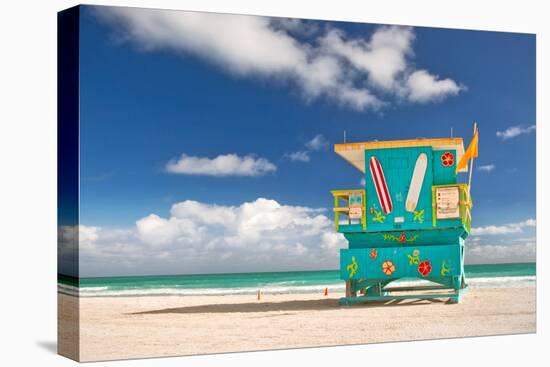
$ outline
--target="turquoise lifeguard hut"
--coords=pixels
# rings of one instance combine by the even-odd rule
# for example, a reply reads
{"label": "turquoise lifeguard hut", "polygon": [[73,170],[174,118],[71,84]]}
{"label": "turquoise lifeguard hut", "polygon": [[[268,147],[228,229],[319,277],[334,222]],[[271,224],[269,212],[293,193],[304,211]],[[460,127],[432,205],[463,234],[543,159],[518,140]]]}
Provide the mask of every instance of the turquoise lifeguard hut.
{"label": "turquoise lifeguard hut", "polygon": [[[457,178],[459,173],[468,171],[467,161],[459,170],[456,165],[470,157],[477,156],[477,133],[475,133],[475,155],[468,149],[465,156],[463,138],[447,138],[361,142],[336,144],[333,151],[364,174],[365,189],[343,190],[333,190],[335,226],[337,232],[343,233],[350,246],[340,251],[340,278],[346,282],[346,296],[340,299],[341,305],[376,300],[449,298],[450,303],[458,303],[466,285],[464,270],[464,243],[470,232],[472,202],[470,196],[469,184],[458,183]],[[406,279],[415,280],[422,279],[430,282],[408,282],[409,286],[390,283]]]}

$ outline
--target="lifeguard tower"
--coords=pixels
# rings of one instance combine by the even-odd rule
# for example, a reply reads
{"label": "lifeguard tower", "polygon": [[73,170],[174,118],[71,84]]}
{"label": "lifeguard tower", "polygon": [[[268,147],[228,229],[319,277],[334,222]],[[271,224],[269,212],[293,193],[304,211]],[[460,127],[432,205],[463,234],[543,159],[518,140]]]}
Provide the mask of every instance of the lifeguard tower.
{"label": "lifeguard tower", "polygon": [[[335,152],[364,174],[366,189],[348,190],[333,190],[335,225],[337,232],[343,233],[349,244],[349,248],[340,250],[340,278],[346,282],[346,295],[339,303],[348,305],[354,303],[375,300],[448,298],[451,303],[458,303],[466,285],[464,271],[464,243],[470,231],[472,201],[470,197],[469,184],[457,183],[457,173],[468,171],[468,166],[457,170],[457,165],[465,154],[462,138],[443,138],[387,141],[378,141],[336,144],[334,148]],[[430,281],[426,285],[400,286],[390,287],[390,283],[400,279],[419,279]],[[475,136],[475,156],[469,146],[466,154],[470,157],[477,156],[477,131]]]}

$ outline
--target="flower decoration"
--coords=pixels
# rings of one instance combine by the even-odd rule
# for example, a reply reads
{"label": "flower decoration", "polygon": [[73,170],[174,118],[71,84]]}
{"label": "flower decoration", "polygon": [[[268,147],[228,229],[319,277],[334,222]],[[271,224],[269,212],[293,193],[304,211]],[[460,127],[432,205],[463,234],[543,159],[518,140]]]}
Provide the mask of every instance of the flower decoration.
{"label": "flower decoration", "polygon": [[371,248],[370,255],[371,259],[374,260],[377,258],[378,253],[377,249],[373,248],[372,250]]}
{"label": "flower decoration", "polygon": [[454,155],[450,152],[445,152],[441,157],[442,165],[448,167],[453,165],[454,163]]}
{"label": "flower decoration", "polygon": [[382,270],[385,275],[390,276],[394,271],[395,273],[396,268],[392,261],[388,260],[387,260],[383,262],[382,266]]}
{"label": "flower decoration", "polygon": [[422,261],[418,266],[418,272],[424,277],[430,274],[432,270],[432,266],[430,261],[426,260],[424,261]]}

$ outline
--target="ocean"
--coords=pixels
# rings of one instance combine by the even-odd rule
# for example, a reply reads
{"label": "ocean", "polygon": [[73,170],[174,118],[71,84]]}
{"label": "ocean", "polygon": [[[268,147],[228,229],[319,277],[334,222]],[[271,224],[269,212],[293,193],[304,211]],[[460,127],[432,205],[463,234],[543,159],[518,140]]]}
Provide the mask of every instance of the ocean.
{"label": "ocean", "polygon": [[[322,293],[326,287],[330,291],[344,291],[344,282],[339,280],[339,270],[329,270],[325,271],[268,272],[256,273],[211,274],[191,275],[147,276],[80,278],[79,282],[74,278],[60,276],[58,283],[58,292],[85,297],[122,296],[176,295],[180,296],[209,295],[253,294],[260,290],[265,294],[296,293]],[[534,287],[536,280],[536,263],[518,263],[509,264],[466,265],[465,270],[468,286],[475,288],[526,287]],[[394,282],[405,285],[429,283],[419,279],[405,279]]]}

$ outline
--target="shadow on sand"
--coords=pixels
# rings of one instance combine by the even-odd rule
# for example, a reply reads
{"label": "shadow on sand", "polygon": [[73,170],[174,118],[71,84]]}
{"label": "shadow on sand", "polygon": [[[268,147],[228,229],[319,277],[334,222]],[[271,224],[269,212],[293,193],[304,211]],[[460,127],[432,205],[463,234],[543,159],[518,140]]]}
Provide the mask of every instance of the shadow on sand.
{"label": "shadow on sand", "polygon": [[369,308],[384,307],[407,306],[418,306],[436,303],[447,303],[439,299],[409,300],[371,301],[367,303],[357,304],[350,306],[343,306],[339,304],[337,299],[324,299],[322,300],[299,300],[279,302],[262,302],[215,304],[170,308],[131,313],[133,315],[175,314],[193,314],[216,313],[248,313],[278,311],[302,311],[313,310],[320,311],[351,307],[356,308]]}

